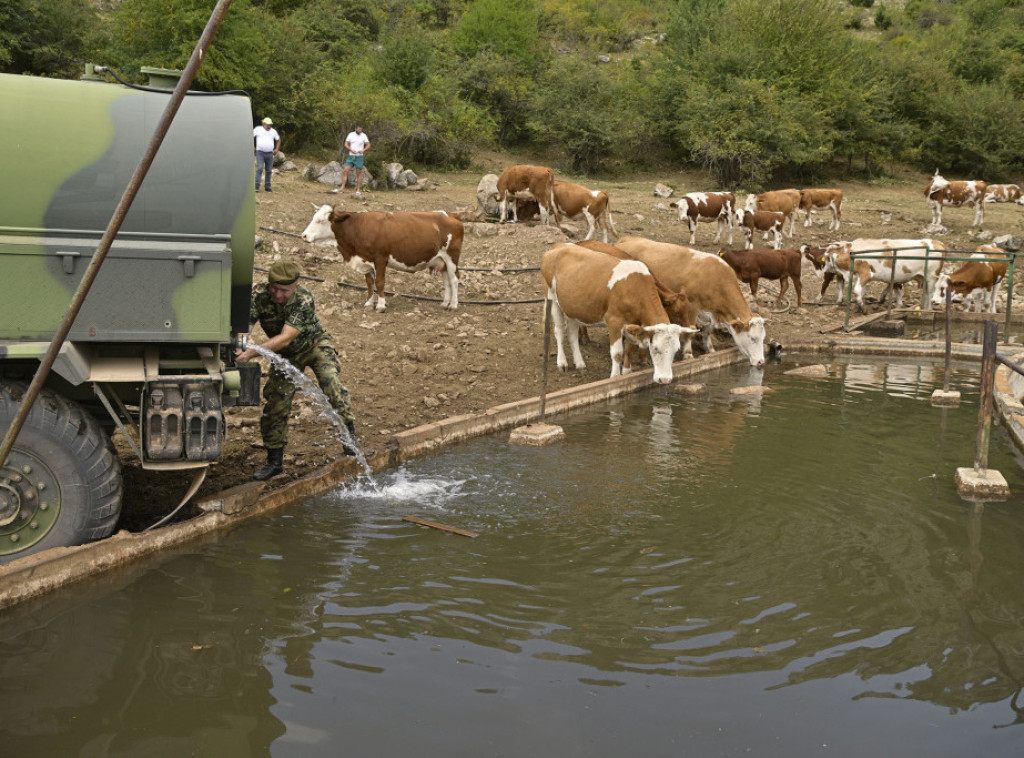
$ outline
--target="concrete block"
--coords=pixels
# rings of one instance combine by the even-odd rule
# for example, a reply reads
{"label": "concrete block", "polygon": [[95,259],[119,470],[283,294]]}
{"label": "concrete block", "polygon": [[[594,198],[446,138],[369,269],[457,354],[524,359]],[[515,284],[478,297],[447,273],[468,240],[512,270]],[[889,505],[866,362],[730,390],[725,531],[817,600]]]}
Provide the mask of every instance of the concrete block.
{"label": "concrete block", "polygon": [[559,426],[547,424],[528,424],[528,425],[515,428],[511,433],[509,440],[510,444],[533,446],[545,446],[560,440],[565,436],[564,430]]}
{"label": "concrete block", "polygon": [[784,372],[787,375],[814,377],[828,377],[828,369],[823,364],[815,364],[791,369]]}
{"label": "concrete block", "polygon": [[961,396],[959,391],[952,390],[946,391],[939,389],[933,392],[931,396],[931,404],[935,406],[950,406],[952,407],[959,406]]}
{"label": "concrete block", "polygon": [[894,319],[875,322],[865,327],[865,331],[873,336],[888,337],[901,337],[905,334],[906,321]]}
{"label": "concrete block", "polygon": [[701,394],[706,393],[707,385],[703,383],[689,383],[687,384],[673,384],[668,390],[668,394],[684,396]]}
{"label": "concrete block", "polygon": [[990,469],[979,472],[972,467],[963,467],[956,470],[955,479],[959,493],[962,498],[973,501],[994,500],[1003,500],[1009,496],[1010,490],[1006,480],[1000,472]]}

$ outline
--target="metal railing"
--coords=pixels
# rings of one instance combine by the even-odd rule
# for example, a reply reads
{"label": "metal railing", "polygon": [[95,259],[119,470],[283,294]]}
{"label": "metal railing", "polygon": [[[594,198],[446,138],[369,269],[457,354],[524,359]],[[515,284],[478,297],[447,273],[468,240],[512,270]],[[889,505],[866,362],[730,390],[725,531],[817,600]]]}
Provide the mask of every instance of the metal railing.
{"label": "metal railing", "polygon": [[996,364],[1002,364],[1019,375],[1024,376],[1024,367],[998,354],[997,348],[998,338],[998,324],[994,321],[986,321],[984,330],[982,360],[980,372],[980,385],[979,414],[976,433],[976,445],[974,466],[975,472],[980,474],[987,470],[993,408]]}
{"label": "metal railing", "polygon": [[[924,272],[929,270],[931,261],[936,260],[936,256],[931,254],[931,249],[923,246],[914,246],[901,248],[883,248],[850,253],[850,268],[845,277],[846,299],[843,331],[849,331],[850,313],[856,260],[891,260],[887,305],[889,314],[894,293],[896,261],[924,261]],[[1008,289],[1006,308],[1005,327],[1008,332],[1010,326],[1013,298],[1013,284],[1016,258],[1023,253],[1006,252],[984,257],[977,257],[977,251],[955,250],[945,250],[937,259],[940,272],[944,263],[974,262],[999,262],[1008,263],[1008,271],[1005,279]],[[930,309],[929,299],[931,295],[925,278],[925,285],[922,289],[922,297],[921,310]],[[924,255],[897,255],[903,251],[920,250],[925,249]]]}

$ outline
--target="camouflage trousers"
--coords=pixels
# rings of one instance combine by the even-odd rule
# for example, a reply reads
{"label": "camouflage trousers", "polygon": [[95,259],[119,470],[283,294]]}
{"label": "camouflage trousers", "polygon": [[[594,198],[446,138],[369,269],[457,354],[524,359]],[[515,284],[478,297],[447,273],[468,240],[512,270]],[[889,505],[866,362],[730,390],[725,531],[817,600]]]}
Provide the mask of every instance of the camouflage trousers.
{"label": "camouflage trousers", "polygon": [[[300,370],[311,367],[320,387],[337,413],[345,423],[354,421],[347,390],[340,381],[341,364],[337,352],[328,338],[322,340],[301,355],[289,357],[288,361]],[[266,449],[284,448],[288,440],[288,422],[296,387],[284,373],[271,366],[263,391],[265,403],[261,420],[261,434]]]}

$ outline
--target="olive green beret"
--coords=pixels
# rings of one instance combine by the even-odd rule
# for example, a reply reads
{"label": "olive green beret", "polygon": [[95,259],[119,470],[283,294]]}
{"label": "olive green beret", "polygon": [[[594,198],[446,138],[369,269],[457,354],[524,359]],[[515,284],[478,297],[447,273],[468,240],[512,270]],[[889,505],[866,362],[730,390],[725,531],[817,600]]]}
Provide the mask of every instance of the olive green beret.
{"label": "olive green beret", "polygon": [[299,278],[300,272],[299,266],[292,260],[285,259],[276,262],[269,267],[268,278],[268,282],[272,284],[281,284],[286,285],[294,283]]}

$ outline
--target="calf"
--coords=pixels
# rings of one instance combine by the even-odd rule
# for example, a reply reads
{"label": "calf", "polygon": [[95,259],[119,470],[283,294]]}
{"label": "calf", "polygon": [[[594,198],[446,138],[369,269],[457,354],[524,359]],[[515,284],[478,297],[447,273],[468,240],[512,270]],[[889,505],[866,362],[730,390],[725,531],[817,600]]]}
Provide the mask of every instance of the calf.
{"label": "calf", "polygon": [[752,237],[755,230],[764,232],[766,237],[770,232],[774,238],[774,248],[778,250],[781,246],[781,231],[786,218],[784,213],[775,211],[752,211],[745,209],[737,209],[736,216],[738,226],[743,230],[746,241],[746,249],[753,249]]}
{"label": "calf", "polygon": [[630,341],[650,351],[655,382],[666,384],[672,380],[672,363],[680,345],[680,336],[686,328],[671,323],[660,301],[655,283],[647,267],[637,260],[622,260],[573,244],[561,244],[545,252],[541,258],[541,272],[546,288],[546,297],[551,303],[557,346],[557,366],[564,371],[568,366],[564,346],[567,329],[576,369],[586,368],[578,342],[578,326],[604,322],[608,326],[613,378],[623,372],[624,341]]}
{"label": "calf", "polygon": [[981,226],[984,222],[984,198],[986,193],[987,185],[984,181],[949,181],[940,176],[937,169],[925,192],[926,197],[932,211],[932,224],[942,225],[942,210],[944,206],[959,207],[964,205],[975,207],[975,216],[972,226]]}
{"label": "calf", "polygon": [[735,207],[735,198],[733,193],[723,192],[700,192],[686,194],[679,200],[671,203],[670,207],[677,209],[680,223],[686,221],[690,234],[689,245],[695,244],[695,234],[698,222],[702,219],[717,222],[717,231],[713,241],[719,242],[723,230],[723,226],[727,225],[729,232],[729,245],[733,244],[733,214]]}
{"label": "calf", "polygon": [[[870,256],[887,256],[857,258],[852,267],[852,296],[861,311],[866,312],[864,301],[864,286],[870,281],[884,281],[887,286],[882,299],[889,293],[890,284],[896,291],[896,307],[902,307],[902,284],[919,278],[923,283],[923,303],[929,302],[942,265],[945,246],[936,240],[928,239],[858,239],[851,242],[836,242],[826,247],[820,255],[822,259],[822,270],[825,274],[832,273],[844,282],[851,274],[852,254],[864,253]],[[843,297],[843,287],[840,287],[836,302],[841,304]],[[927,263],[922,257],[928,252]]]}
{"label": "calf", "polygon": [[511,205],[513,220],[518,221],[516,203],[511,201],[518,199],[531,199],[538,203],[543,225],[547,225],[549,217],[553,215],[556,225],[560,223],[559,213],[554,198],[554,174],[552,168],[527,165],[515,165],[504,169],[497,182],[496,198],[499,202],[501,222],[506,220],[509,207]]}
{"label": "calf", "polygon": [[836,189],[801,189],[799,207],[806,215],[804,228],[812,226],[811,215],[814,210],[830,210],[832,216],[828,227],[829,231],[838,231],[840,227],[841,211],[843,200],[843,191]]}
{"label": "calf", "polygon": [[704,329],[705,345],[713,351],[710,337],[711,327],[715,324],[725,325],[742,354],[747,357],[751,365],[760,368],[764,366],[764,347],[765,329],[763,317],[753,315],[747,302],[740,290],[739,283],[733,270],[718,256],[677,245],[657,242],[637,237],[621,237],[616,245],[645,264],[671,290],[685,289],[696,320],[698,314],[706,318],[707,325]]}
{"label": "calf", "polygon": [[980,260],[963,262],[961,266],[950,274],[941,274],[938,278],[931,304],[933,308],[944,309],[947,287],[954,293],[963,297],[965,310],[983,312],[987,301],[988,313],[997,313],[996,298],[997,292],[1008,270],[1009,257],[998,246],[989,244],[977,247],[971,257],[980,259],[989,258],[1000,258],[1001,260],[988,261]]}
{"label": "calf", "polygon": [[984,202],[989,203],[1001,203],[1012,202],[1020,205],[1024,205],[1024,194],[1019,186],[1015,184],[993,184],[987,186],[984,198]]}
{"label": "calf", "polygon": [[559,212],[569,218],[584,217],[588,225],[588,230],[585,240],[590,240],[594,237],[597,226],[601,228],[604,242],[607,243],[609,228],[617,239],[619,235],[611,219],[609,196],[605,191],[591,190],[580,185],[556,179],[553,186],[554,202]]}
{"label": "calf", "polygon": [[757,195],[748,195],[745,204],[746,209],[752,211],[760,210],[781,212],[790,220],[790,224],[788,236],[792,239],[801,198],[799,189],[785,189],[767,192]]}
{"label": "calf", "polygon": [[822,283],[818,298],[818,303],[823,298],[829,285],[836,275],[832,260],[828,253],[828,247],[814,247],[805,244],[798,249],[804,257],[810,262],[816,274],[822,279]]}
{"label": "calf", "polygon": [[749,284],[752,295],[756,297],[758,283],[760,278],[780,281],[780,290],[775,307],[779,307],[791,281],[797,295],[797,308],[802,307],[801,252],[795,249],[756,249],[734,250],[723,248],[718,251],[718,255],[732,268],[739,280]]}
{"label": "calf", "polygon": [[378,312],[385,312],[385,272],[388,267],[401,271],[412,272],[429,267],[432,271],[443,275],[444,287],[443,308],[454,310],[458,308],[458,265],[464,233],[463,222],[443,212],[379,212],[371,211],[352,213],[324,205],[319,207],[301,237],[305,242],[322,244],[334,241],[345,262],[358,272],[365,275],[369,296],[364,307],[375,307]]}

